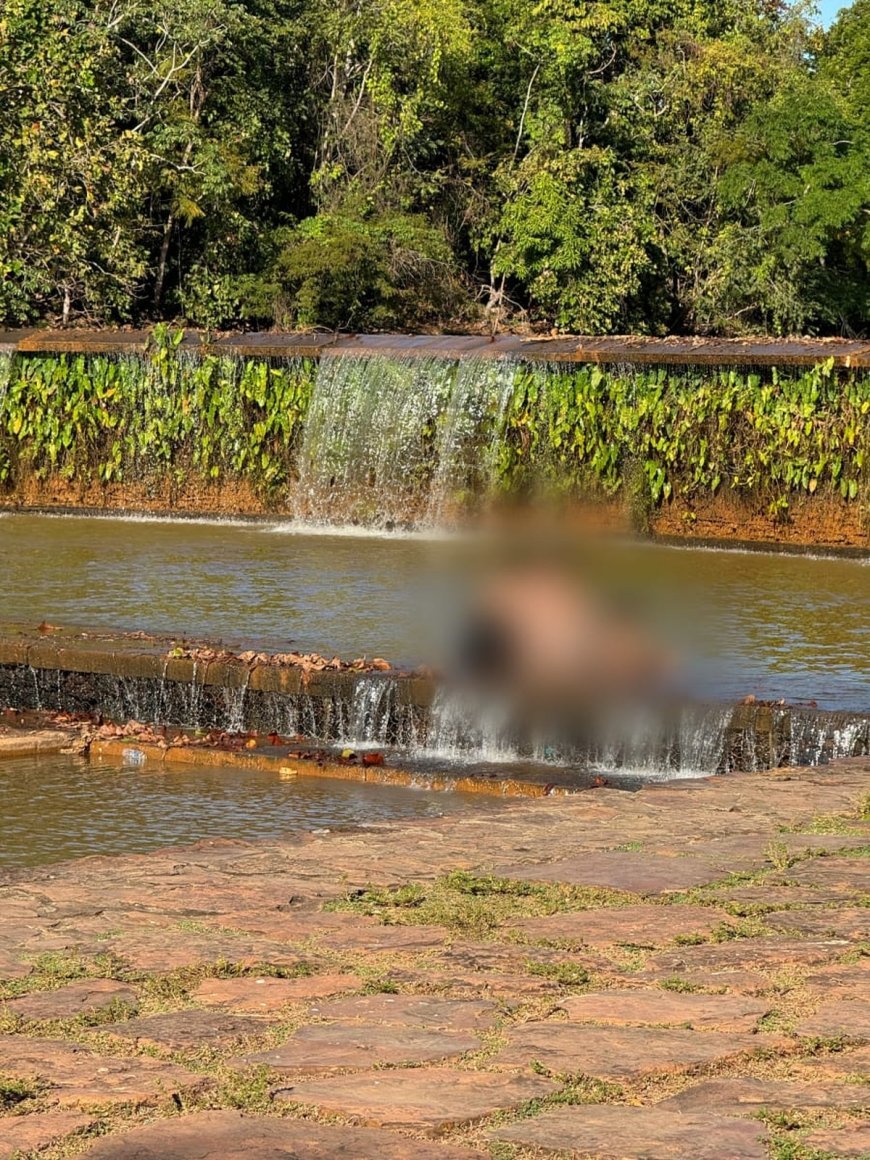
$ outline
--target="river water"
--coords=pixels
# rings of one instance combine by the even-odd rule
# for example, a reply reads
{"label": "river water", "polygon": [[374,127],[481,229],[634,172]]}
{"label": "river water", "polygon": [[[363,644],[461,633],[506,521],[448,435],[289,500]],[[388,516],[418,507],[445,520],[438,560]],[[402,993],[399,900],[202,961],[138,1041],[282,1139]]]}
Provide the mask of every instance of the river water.
{"label": "river water", "polygon": [[0,868],[40,865],[88,855],[142,852],[169,845],[190,843],[204,838],[277,839],[304,831],[370,824],[405,819],[425,819],[463,811],[499,808],[500,799],[460,793],[444,793],[323,779],[284,780],[278,773],[230,767],[125,767],[118,763],[59,755],[0,759]]}
{"label": "river water", "polygon": [[[346,656],[384,656],[397,664],[436,660],[450,622],[445,543],[423,537],[358,534],[355,530],[299,528],[281,523],[234,523],[0,514],[0,622],[41,623],[162,632],[284,651],[291,648]],[[607,565],[621,586],[659,611],[682,652],[684,689],[688,696],[730,700],[752,694],[763,699],[816,702],[821,707],[870,711],[870,564],[866,561],[734,551],[715,551],[632,545],[613,550]]]}

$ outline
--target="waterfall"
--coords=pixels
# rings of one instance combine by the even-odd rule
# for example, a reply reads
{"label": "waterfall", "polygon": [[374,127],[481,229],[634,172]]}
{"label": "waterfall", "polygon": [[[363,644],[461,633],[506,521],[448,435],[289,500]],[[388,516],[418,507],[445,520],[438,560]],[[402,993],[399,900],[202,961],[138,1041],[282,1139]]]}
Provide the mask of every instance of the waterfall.
{"label": "waterfall", "polygon": [[517,365],[513,360],[476,359],[459,362],[446,409],[439,418],[436,463],[429,488],[424,520],[429,526],[438,526],[450,517],[451,510],[469,494],[485,496],[493,491],[496,481],[499,445],[504,429],[504,419],[514,390]]}
{"label": "waterfall", "polygon": [[225,686],[221,688],[227,725],[225,730],[230,733],[241,733],[246,729],[245,719],[246,697],[250,680],[250,670],[246,670],[242,684],[237,687]]}
{"label": "waterfall", "polygon": [[791,711],[788,717],[788,760],[794,764],[818,765],[837,758],[870,754],[870,720],[868,716],[841,712],[827,713],[811,710]]}
{"label": "waterfall", "polygon": [[0,665],[0,704],[23,710],[37,709],[96,714],[125,724],[128,720],[234,732],[276,733],[317,743],[397,749],[408,757],[466,762],[537,762],[657,779],[772,768],[784,765],[822,765],[836,758],[870,755],[870,714],[826,711],[796,706],[691,704],[666,706],[574,723],[569,735],[533,736],[518,728],[507,706],[481,703],[461,690],[438,688],[431,704],[415,701],[409,682],[388,674],[365,674],[325,692],[288,694],[253,690],[247,680],[237,687],[205,684],[202,668],[184,682],[160,677],[141,677],[36,668],[26,664]]}
{"label": "waterfall", "polygon": [[6,353],[0,352],[0,421],[2,418],[5,402],[12,375],[13,355]]}
{"label": "waterfall", "polygon": [[516,363],[488,358],[455,360],[418,356],[399,358],[342,355],[320,359],[298,461],[296,516],[317,522],[349,522],[386,526],[411,523],[438,524],[472,495],[485,495],[494,482],[497,443],[513,388]]}

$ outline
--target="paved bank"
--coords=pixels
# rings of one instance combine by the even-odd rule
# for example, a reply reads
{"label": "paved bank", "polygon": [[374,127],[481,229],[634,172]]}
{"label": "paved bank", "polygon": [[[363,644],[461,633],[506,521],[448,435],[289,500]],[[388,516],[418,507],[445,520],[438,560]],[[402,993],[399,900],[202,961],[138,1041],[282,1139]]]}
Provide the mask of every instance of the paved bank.
{"label": "paved bank", "polygon": [[501,812],[345,833],[308,833],[274,843],[211,841],[143,856],[89,859],[35,871],[7,873],[0,888],[2,1019],[0,1061],[0,1157],[47,1147],[50,1158],[83,1153],[97,1160],[169,1157],[423,1158],[516,1160],[531,1156],[789,1158],[862,1155],[870,1036],[867,1008],[868,761],[861,759],[818,770],[735,776],[651,788],[632,795],[606,790],[571,798],[519,801]]}

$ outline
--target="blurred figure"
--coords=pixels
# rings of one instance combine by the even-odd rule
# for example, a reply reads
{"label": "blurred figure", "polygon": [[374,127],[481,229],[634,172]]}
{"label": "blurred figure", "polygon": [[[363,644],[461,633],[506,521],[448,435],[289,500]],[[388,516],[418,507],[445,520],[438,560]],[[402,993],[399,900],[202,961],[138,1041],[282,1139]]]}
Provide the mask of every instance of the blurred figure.
{"label": "blurred figure", "polygon": [[512,565],[484,579],[473,596],[466,625],[460,640],[459,674],[471,693],[498,703],[521,733],[543,733],[568,744],[590,728],[602,714],[627,713],[658,698],[674,668],[673,656],[629,615],[616,609],[558,561],[532,560]]}

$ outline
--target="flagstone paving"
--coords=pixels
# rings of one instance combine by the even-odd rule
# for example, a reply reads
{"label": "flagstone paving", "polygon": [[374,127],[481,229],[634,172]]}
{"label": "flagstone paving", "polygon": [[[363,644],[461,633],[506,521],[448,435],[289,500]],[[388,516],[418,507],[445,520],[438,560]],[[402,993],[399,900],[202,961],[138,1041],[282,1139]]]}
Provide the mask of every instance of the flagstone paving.
{"label": "flagstone paving", "polygon": [[702,779],[626,793],[606,787],[568,798],[519,800],[500,810],[259,843],[213,839],[144,855],[96,858],[0,875],[0,1158],[87,1156],[99,1160],[526,1160],[547,1155],[620,1160],[814,1160],[819,1151],[849,1158],[865,1153],[870,1063],[868,924],[868,758],[819,769]]}
{"label": "flagstone paving", "polygon": [[709,937],[713,931],[722,928],[734,928],[735,920],[715,907],[704,907],[688,905],[676,907],[633,905],[602,911],[583,911],[551,915],[517,922],[516,929],[531,940],[548,941],[571,947],[618,945],[652,948],[671,944],[678,940]]}
{"label": "flagstone paving", "polygon": [[410,1064],[457,1057],[480,1048],[480,1040],[473,1035],[385,1025],[384,1024],[314,1024],[300,1028],[281,1046],[265,1051],[244,1056],[239,1062],[263,1065],[278,1074],[307,1074],[342,1069],[360,1068],[372,1064]]}
{"label": "flagstone paving", "polygon": [[211,1084],[209,1078],[176,1064],[143,1056],[128,1057],[111,1055],[89,1050],[78,1043],[49,1039],[3,1036],[0,1040],[0,1057],[4,1074],[25,1079],[35,1078],[39,1086],[47,1085],[46,1100],[63,1106],[85,1108],[118,1105],[155,1103],[162,1099],[203,1090]]}
{"label": "flagstone paving", "polygon": [[19,1116],[0,1116],[0,1160],[10,1160],[23,1154],[41,1151],[55,1142],[89,1127],[94,1121],[94,1117],[73,1111],[56,1110],[48,1112]]}
{"label": "flagstone paving", "polygon": [[755,1030],[760,1020],[774,1005],[774,999],[759,999],[725,995],[678,993],[660,990],[624,990],[612,988],[569,997],[561,1001],[560,1005],[571,1021],[632,1026],[680,1027],[703,1030],[750,1032]]}
{"label": "flagstone paving", "polygon": [[765,915],[765,923],[773,929],[810,934],[814,936],[846,938],[860,940],[870,940],[870,907],[841,907],[808,912],[802,911],[793,911],[775,912]]}
{"label": "flagstone paving", "polygon": [[206,1006],[253,1014],[275,1014],[291,1004],[309,1000],[320,999],[345,992],[358,990],[363,983],[358,975],[344,974],[326,974],[289,979],[265,977],[212,978],[205,980],[189,993],[193,1001]]}
{"label": "flagstone paving", "polygon": [[338,1112],[367,1124],[418,1129],[424,1132],[440,1134],[449,1128],[471,1123],[500,1110],[514,1108],[557,1093],[560,1085],[556,1081],[531,1074],[501,1076],[473,1071],[417,1068],[407,1071],[368,1071],[338,1078],[304,1082],[279,1092],[282,1103],[309,1105],[325,1111]]}
{"label": "flagstone paving", "polygon": [[778,1041],[770,1036],[738,1035],[712,1032],[704,1033],[684,1029],[616,1028],[547,1021],[531,1021],[508,1032],[508,1045],[494,1057],[493,1066],[517,1068],[532,1065],[543,1068],[550,1074],[573,1075],[583,1074],[606,1080],[631,1079],[655,1073],[664,1074],[687,1071],[700,1065],[715,1064],[779,1046]]}
{"label": "flagstone paving", "polygon": [[262,1034],[269,1025],[262,1019],[255,1016],[238,1015],[212,1011],[182,1010],[129,1019],[123,1022],[103,1024],[100,1029],[104,1033],[129,1041],[137,1046],[158,1048],[168,1052],[196,1050],[200,1047],[225,1047]]}
{"label": "flagstone paving", "polygon": [[870,1041],[870,994],[865,992],[863,996],[823,1003],[814,1014],[801,1021],[795,1029],[798,1035],[834,1038],[840,1037]]}
{"label": "flagstone paving", "polygon": [[703,1081],[662,1102],[657,1107],[692,1112],[713,1111],[718,1114],[736,1115],[762,1108],[781,1109],[852,1108],[859,1112],[870,1103],[870,1092],[865,1085],[815,1081],[811,1083],[789,1080],[777,1080],[745,1078]]}
{"label": "flagstone paving", "polygon": [[491,1027],[497,1017],[497,1009],[494,1003],[445,999],[423,995],[408,996],[389,994],[378,994],[346,998],[313,1004],[309,1010],[322,1018],[345,1021],[358,1019],[364,1021],[415,1027],[473,1031]]}
{"label": "flagstone paving", "polygon": [[857,1127],[842,1129],[827,1129],[811,1132],[805,1136],[803,1142],[807,1148],[816,1150],[823,1155],[852,1160],[865,1160],[870,1154],[870,1128],[865,1124]]}
{"label": "flagstone paving", "polygon": [[547,1112],[537,1118],[496,1130],[494,1138],[537,1148],[540,1154],[556,1153],[573,1157],[594,1157],[598,1160],[617,1160],[637,1156],[647,1160],[671,1160],[675,1157],[698,1160],[765,1160],[768,1154],[763,1141],[764,1130],[758,1122],[703,1114],[675,1116],[658,1109],[600,1106],[568,1108]]}
{"label": "flagstone paving", "polygon": [[207,1112],[148,1125],[120,1136],[102,1140],[87,1153],[88,1160],[294,1160],[298,1157],[307,1160],[473,1160],[482,1154],[475,1150],[431,1143],[369,1128],[341,1128],[301,1121],[242,1115],[234,1112]]}
{"label": "flagstone paving", "polygon": [[119,1006],[126,1008],[129,1014],[134,1014],[138,1003],[138,993],[133,987],[107,979],[89,979],[71,983],[56,990],[40,992],[5,1001],[6,1011],[28,1021],[63,1019],[114,1009]]}

